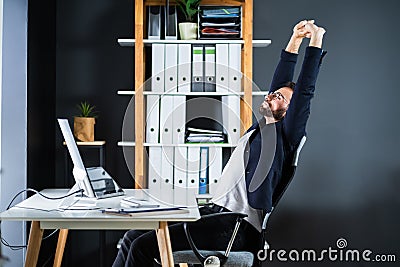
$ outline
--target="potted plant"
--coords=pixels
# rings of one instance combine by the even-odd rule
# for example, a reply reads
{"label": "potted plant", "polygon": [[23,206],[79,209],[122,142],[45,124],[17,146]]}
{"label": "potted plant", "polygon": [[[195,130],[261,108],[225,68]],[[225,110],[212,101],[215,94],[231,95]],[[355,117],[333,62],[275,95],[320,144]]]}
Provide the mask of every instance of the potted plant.
{"label": "potted plant", "polygon": [[74,117],[74,135],[79,141],[88,142],[93,142],[94,140],[94,130],[95,120],[97,117],[97,113],[95,110],[95,106],[92,105],[85,101],[80,103],[77,107],[80,113],[79,115]]}
{"label": "potted plant", "polygon": [[199,7],[201,0],[176,0],[176,2],[186,19],[186,21],[181,23],[179,23],[179,27],[181,39],[186,40],[191,40],[196,39],[197,35],[197,25],[195,22],[196,16],[199,11]]}

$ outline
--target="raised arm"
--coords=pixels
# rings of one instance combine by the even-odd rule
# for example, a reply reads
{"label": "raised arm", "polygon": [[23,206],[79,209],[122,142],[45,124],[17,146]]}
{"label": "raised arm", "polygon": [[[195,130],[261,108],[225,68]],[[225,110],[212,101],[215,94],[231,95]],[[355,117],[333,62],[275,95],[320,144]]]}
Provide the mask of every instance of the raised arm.
{"label": "raised arm", "polygon": [[289,82],[293,81],[293,77],[298,55],[298,51],[304,37],[308,37],[308,33],[305,27],[306,23],[314,23],[314,21],[303,20],[294,26],[292,35],[287,45],[286,49],[281,52],[281,57],[274,74],[271,84],[270,88],[270,92],[273,92],[280,88],[285,86]]}
{"label": "raised arm", "polygon": [[311,33],[309,47],[307,47],[301,71],[287,112],[284,121],[284,127],[286,135],[292,144],[296,145],[306,133],[306,124],[310,114],[310,108],[311,100],[314,96],[315,86],[322,59],[325,53],[321,50],[323,37],[326,30],[311,23],[305,25],[305,29]]}
{"label": "raised arm", "polygon": [[308,26],[306,27],[307,24],[312,25],[314,24],[314,20],[303,20],[294,26],[293,31],[293,32],[285,50],[287,52],[297,54],[304,37],[310,38],[311,37],[309,29],[310,27]]}

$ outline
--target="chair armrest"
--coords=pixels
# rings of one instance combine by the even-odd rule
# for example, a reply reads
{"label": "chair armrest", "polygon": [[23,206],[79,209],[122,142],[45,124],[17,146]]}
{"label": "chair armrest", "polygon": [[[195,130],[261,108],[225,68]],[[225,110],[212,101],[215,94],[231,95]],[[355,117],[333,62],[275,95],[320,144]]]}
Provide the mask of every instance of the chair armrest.
{"label": "chair armrest", "polygon": [[248,217],[248,215],[243,213],[232,212],[228,211],[230,212],[225,212],[215,213],[203,215],[201,216],[200,220],[204,219],[220,217],[224,217],[231,216],[229,217],[235,216],[235,217],[243,219],[243,218]]}

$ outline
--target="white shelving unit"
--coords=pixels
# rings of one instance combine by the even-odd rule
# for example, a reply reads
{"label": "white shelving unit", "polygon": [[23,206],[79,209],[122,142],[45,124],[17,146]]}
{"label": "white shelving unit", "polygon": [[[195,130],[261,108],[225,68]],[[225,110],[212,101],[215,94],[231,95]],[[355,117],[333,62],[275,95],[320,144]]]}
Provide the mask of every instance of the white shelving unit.
{"label": "white shelving unit", "polygon": [[[154,40],[144,39],[143,42],[145,45],[158,44],[244,44],[244,40]],[[119,37],[118,42],[122,47],[134,47],[136,42],[136,40],[135,39],[127,38],[120,38]],[[252,45],[254,48],[263,47],[267,47],[271,44],[271,40],[267,39],[263,40],[252,40]]]}
{"label": "white shelving unit", "polygon": [[[236,145],[225,143],[196,143],[176,144],[164,144],[156,143],[158,144],[150,143],[144,143],[143,145],[146,147],[201,147],[210,146],[217,147],[234,148],[235,146]],[[121,141],[117,143],[117,145],[123,147],[133,147],[135,146],[135,142],[131,141],[132,142],[126,141]]]}
{"label": "white shelving unit", "polygon": [[[228,95],[244,96],[244,92],[234,92],[230,93],[214,92],[164,92],[160,93],[158,92],[144,91],[143,94],[146,95],[160,95],[181,96],[230,96]],[[135,95],[135,91],[131,90],[118,90],[117,93],[119,95]],[[267,94],[269,92],[265,91],[258,91],[254,92],[253,90],[252,95],[255,96],[263,96]]]}
{"label": "white shelving unit", "polygon": [[[154,146],[169,146],[168,144],[149,144],[146,139],[146,103],[151,95],[164,95],[181,97],[186,96],[189,98],[204,97],[217,98],[221,97],[221,102],[237,97],[240,103],[238,109],[236,102],[226,102],[230,107],[234,105],[240,118],[240,125],[231,129],[233,134],[243,134],[246,129],[252,125],[252,105],[253,97],[259,95],[264,95],[268,92],[252,92],[253,88],[252,80],[253,72],[253,48],[263,47],[267,47],[271,44],[271,40],[253,40],[253,4],[254,0],[202,0],[202,5],[219,6],[233,6],[241,8],[241,33],[242,40],[233,39],[193,40],[153,40],[145,39],[147,22],[146,17],[147,7],[152,6],[166,5],[165,1],[159,0],[135,0],[135,19],[134,28],[135,36],[132,38],[118,38],[118,44],[122,47],[129,47],[134,49],[134,88],[117,91],[118,95],[134,97],[134,116],[135,120],[133,140],[118,142],[119,146],[127,147],[128,146],[133,147],[135,157],[134,172],[136,187],[148,186],[148,179],[146,171],[147,165],[146,150],[154,150]],[[146,57],[146,51],[145,47],[150,47],[154,44],[189,44],[196,45],[219,44],[240,44],[241,50],[241,71],[246,79],[242,80],[241,92],[236,93],[206,92],[195,92],[183,93],[179,92],[157,93],[145,91],[144,85],[146,77],[146,65],[150,63]],[[211,144],[210,146],[217,145],[225,149],[229,149],[234,146],[231,144],[238,141],[229,140],[228,134],[228,144]],[[204,146],[208,144],[170,144],[170,146],[179,147]],[[226,111],[224,116],[227,117]],[[217,116],[221,116],[218,112]]]}

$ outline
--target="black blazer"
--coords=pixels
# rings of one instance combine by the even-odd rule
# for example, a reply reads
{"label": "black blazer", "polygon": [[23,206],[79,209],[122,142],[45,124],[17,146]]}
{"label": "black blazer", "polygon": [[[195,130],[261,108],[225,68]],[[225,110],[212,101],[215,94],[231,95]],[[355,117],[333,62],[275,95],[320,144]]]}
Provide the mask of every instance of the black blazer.
{"label": "black blazer", "polygon": [[[245,173],[248,198],[250,206],[256,209],[261,209],[268,212],[276,204],[294,173],[294,168],[292,165],[294,155],[302,137],[306,135],[306,126],[310,113],[310,103],[314,95],[315,85],[322,60],[326,52],[316,47],[307,47],[301,71],[298,78],[290,104],[285,116],[282,120],[272,124],[266,125],[264,119],[262,119],[251,126],[248,131],[254,130],[250,138],[244,155],[246,173]],[[270,93],[282,87],[288,82],[293,81],[294,71],[297,61],[298,55],[284,51],[282,51],[280,60],[274,74],[270,89]]]}

